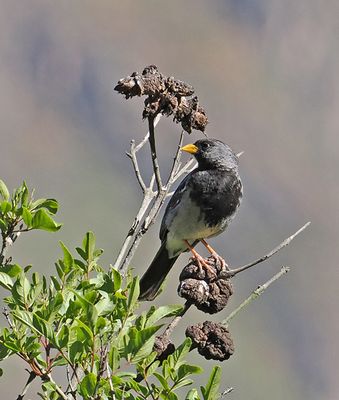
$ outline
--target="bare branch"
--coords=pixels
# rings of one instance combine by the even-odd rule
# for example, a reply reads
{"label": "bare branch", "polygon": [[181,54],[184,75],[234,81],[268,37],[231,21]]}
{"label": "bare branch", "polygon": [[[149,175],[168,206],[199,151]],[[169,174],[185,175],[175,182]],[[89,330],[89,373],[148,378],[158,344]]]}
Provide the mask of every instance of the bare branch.
{"label": "bare branch", "polygon": [[228,388],[220,394],[221,397],[219,398],[222,398],[226,396],[232,392],[233,392],[234,388],[232,387],[230,387]]}
{"label": "bare branch", "polygon": [[258,298],[271,284],[277,280],[290,271],[290,267],[282,267],[281,270],[265,283],[261,285],[255,290],[251,293],[251,295],[238,306],[228,317],[221,322],[222,325],[227,326],[231,320],[249,304],[254,300]]}
{"label": "bare branch", "polygon": [[185,302],[183,309],[180,314],[173,318],[173,320],[169,323],[164,332],[161,336],[162,339],[167,338],[171,335],[173,331],[178,324],[189,309],[191,307],[192,303],[188,301]]}
{"label": "bare branch", "polygon": [[68,386],[66,390],[66,393],[71,393],[71,394],[75,400],[76,396],[75,394],[76,392],[75,386],[74,388],[73,384],[74,372],[71,376],[70,366],[71,365],[67,364],[66,369],[66,375],[68,383]]}
{"label": "bare branch", "polygon": [[130,153],[126,153],[127,156],[131,159],[135,173],[137,180],[141,188],[143,193],[145,193],[146,189],[146,186],[142,177],[140,171],[137,158],[136,155],[136,149],[135,142],[133,139],[131,142]]}
{"label": "bare branch", "polygon": [[180,178],[181,176],[189,173],[194,170],[197,166],[197,163],[193,157],[192,159],[188,160],[184,166],[177,172],[173,178],[173,182],[174,182]]}
{"label": "bare branch", "polygon": [[155,132],[154,130],[155,126],[155,122],[154,124],[155,119],[152,115],[148,117],[149,131],[149,141],[150,145],[151,153],[153,168],[156,180],[158,192],[159,194],[163,189],[162,184],[162,180],[161,178],[159,165],[157,156],[155,140]]}
{"label": "bare branch", "polygon": [[292,240],[309,226],[311,222],[308,222],[303,226],[296,232],[282,242],[271,251],[262,257],[250,263],[240,267],[227,271],[226,271],[222,274],[225,274],[227,278],[228,277],[232,277],[239,273],[248,269],[256,265],[265,261],[283,248],[287,246]]}
{"label": "bare branch", "polygon": [[25,370],[30,373],[27,381],[21,393],[22,394],[19,394],[16,400],[22,400],[27,393],[28,390],[30,385],[37,376],[35,373],[36,372]]}
{"label": "bare branch", "polygon": [[111,391],[113,395],[113,400],[115,400],[114,389],[113,383],[112,380],[112,376],[108,361],[108,359],[106,359],[106,367],[107,375]]}
{"label": "bare branch", "polygon": [[184,131],[182,131],[180,137],[176,153],[174,157],[172,166],[171,171],[169,177],[167,181],[166,187],[169,188],[172,184],[174,182],[174,178],[177,173],[178,173],[180,166],[180,161],[181,149],[183,141],[184,135]]}
{"label": "bare branch", "polygon": [[[131,243],[133,237],[140,227],[140,224],[144,217],[153,199],[157,194],[153,192],[153,188],[155,180],[155,174],[152,175],[149,186],[147,188],[142,177],[140,171],[137,158],[137,152],[141,150],[143,146],[147,143],[150,133],[148,132],[145,136],[141,142],[136,145],[134,141],[131,142],[131,148],[130,153],[127,154],[129,158],[131,158],[135,174],[139,184],[143,192],[143,200],[140,207],[138,212],[127,234],[114,264],[114,268],[118,269],[122,268],[122,263]],[[154,120],[154,126],[156,126],[160,120],[161,116],[159,113]]]}
{"label": "bare branch", "polygon": [[142,203],[138,212],[129,230],[122,247],[114,264],[115,268],[120,270],[125,263],[124,258],[127,251],[135,234],[135,232],[139,229],[141,221],[142,221],[152,201],[154,196],[147,191],[143,199]]}
{"label": "bare branch", "polygon": [[55,389],[57,393],[61,396],[61,398],[65,400],[69,400],[69,398],[68,397],[56,383],[53,379],[51,375],[52,374],[48,374],[43,376],[43,380],[46,380],[50,382],[54,385],[55,385]]}
{"label": "bare branch", "polygon": [[[135,236],[129,238],[128,243],[132,242],[130,246],[125,245],[128,249],[127,255],[119,257],[119,263],[115,262],[115,266],[119,268],[120,272],[124,273],[129,263],[133,257],[138,246],[143,236],[154,222],[165,200],[178,172],[180,161],[180,150],[183,140],[183,131],[179,140],[178,146],[169,175],[166,185],[156,192],[155,200],[151,207],[145,210],[143,223],[133,230],[133,234],[135,231]],[[158,186],[157,177],[157,173],[155,169],[151,180],[149,188],[153,188],[154,181],[156,181]],[[150,203],[153,200],[154,192],[152,192],[153,197],[150,199]]]}

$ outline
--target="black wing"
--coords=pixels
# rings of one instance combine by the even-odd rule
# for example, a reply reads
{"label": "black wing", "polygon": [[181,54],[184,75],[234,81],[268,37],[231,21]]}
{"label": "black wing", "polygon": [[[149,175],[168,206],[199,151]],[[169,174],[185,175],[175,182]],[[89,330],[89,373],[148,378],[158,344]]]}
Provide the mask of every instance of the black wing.
{"label": "black wing", "polygon": [[179,205],[184,192],[186,190],[189,179],[190,180],[191,176],[194,171],[190,172],[181,182],[175,192],[170,199],[165,211],[161,224],[159,236],[162,242],[166,239],[167,232],[170,225],[173,219],[176,214],[176,209]]}

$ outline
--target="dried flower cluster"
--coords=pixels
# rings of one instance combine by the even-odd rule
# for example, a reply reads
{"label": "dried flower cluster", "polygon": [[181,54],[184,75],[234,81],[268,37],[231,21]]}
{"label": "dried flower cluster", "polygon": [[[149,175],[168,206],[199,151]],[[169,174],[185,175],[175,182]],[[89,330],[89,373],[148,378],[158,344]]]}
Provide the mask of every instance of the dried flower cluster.
{"label": "dried flower cluster", "polygon": [[192,338],[193,346],[197,348],[199,353],[207,359],[211,359],[221,361],[227,360],[234,352],[234,346],[233,341],[227,328],[220,324],[209,321],[205,321],[205,322],[190,326],[186,330],[186,336]]}
{"label": "dried flower cluster", "polygon": [[200,310],[207,313],[212,314],[216,313],[224,309],[228,302],[229,297],[233,294],[233,288],[230,280],[220,277],[220,273],[222,269],[220,263],[211,257],[206,260],[216,273],[212,274],[209,270],[199,268],[195,260],[192,260],[183,270],[180,275],[180,283],[178,289],[178,294],[195,305]]}
{"label": "dried flower cluster", "polygon": [[158,69],[154,64],[144,68],[142,75],[135,71],[128,77],[120,79],[114,89],[125,96],[126,99],[136,96],[147,96],[145,100],[145,106],[143,112],[143,118],[153,118],[160,113],[166,116],[173,115],[173,120],[178,123],[181,123],[182,128],[189,133],[194,129],[204,132],[208,121],[205,111],[200,105],[197,97],[191,97],[195,91],[192,86],[184,82],[171,77],[167,77],[158,71]]}
{"label": "dried flower cluster", "polygon": [[157,360],[162,361],[166,359],[170,354],[174,353],[175,349],[175,347],[173,343],[169,340],[167,336],[157,336],[154,343],[153,349],[157,354]]}

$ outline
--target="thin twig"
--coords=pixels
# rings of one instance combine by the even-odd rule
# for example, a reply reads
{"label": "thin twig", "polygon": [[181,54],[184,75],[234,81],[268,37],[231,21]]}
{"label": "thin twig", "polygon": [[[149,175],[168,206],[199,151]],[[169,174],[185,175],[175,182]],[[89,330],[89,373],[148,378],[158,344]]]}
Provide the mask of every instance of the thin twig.
{"label": "thin twig", "polygon": [[155,130],[154,132],[155,124],[155,118],[153,117],[148,117],[149,131],[149,140],[151,152],[152,162],[156,180],[158,192],[159,193],[163,190],[162,181],[160,173],[160,170],[157,156],[155,140]]}
{"label": "thin twig", "polygon": [[66,390],[66,393],[68,393],[70,389],[70,392],[74,399],[76,399],[76,394],[75,396],[76,390],[73,386],[73,381],[74,373],[73,373],[72,377],[70,371],[70,366],[71,365],[67,364],[66,369],[66,373],[68,384],[68,386]]}
{"label": "thin twig", "polygon": [[220,394],[221,397],[219,398],[222,398],[229,394],[229,393],[233,392],[234,388],[232,387],[230,387],[228,388]]}
{"label": "thin twig", "polygon": [[191,307],[192,303],[188,301],[185,302],[183,309],[180,314],[173,318],[171,322],[169,323],[164,332],[161,336],[161,338],[169,338],[175,328],[178,324],[189,309]]}
{"label": "thin twig", "polygon": [[145,184],[140,172],[140,170],[138,162],[136,155],[136,149],[135,142],[133,139],[131,142],[130,152],[125,154],[131,159],[133,165],[136,177],[139,184],[141,188],[143,193],[145,193],[146,189],[146,184]]}
{"label": "thin twig", "polygon": [[228,317],[221,322],[222,325],[227,326],[232,319],[244,308],[254,300],[258,298],[271,284],[284,275],[290,271],[290,267],[282,267],[281,270],[265,283],[261,285],[251,293],[251,295],[238,306]]}
{"label": "thin twig", "polygon": [[[140,172],[138,163],[137,158],[137,153],[147,142],[151,133],[148,132],[143,139],[139,144],[135,145],[131,143],[131,153],[127,154],[132,160],[133,167],[139,184],[141,186],[143,193],[143,199],[141,205],[137,214],[127,234],[114,264],[114,268],[119,269],[123,269],[122,263],[130,245],[133,237],[138,230],[143,219],[153,199],[157,195],[153,191],[154,181],[155,183],[155,177],[154,172],[151,178],[149,186],[147,188],[146,186]],[[160,120],[161,115],[159,113],[154,120],[154,128]]]}
{"label": "thin twig", "polygon": [[12,330],[14,330],[14,326],[10,318],[10,315],[6,306],[5,308],[4,306],[3,310],[3,314],[9,326]]}
{"label": "thin twig", "polygon": [[142,203],[136,216],[129,230],[122,247],[114,264],[114,267],[119,270],[123,270],[125,262],[125,255],[128,249],[135,234],[139,228],[140,224],[144,217],[154,197],[150,193],[146,191],[146,193],[143,199]]}
{"label": "thin twig", "polygon": [[43,380],[46,380],[50,382],[54,385],[55,385],[55,389],[58,394],[65,400],[69,400],[69,398],[68,397],[56,383],[53,379],[51,375],[52,374],[48,374],[43,376]]}
{"label": "thin twig", "polygon": [[180,162],[181,148],[183,143],[184,135],[184,131],[182,131],[180,136],[179,141],[177,148],[177,150],[173,159],[173,162],[171,170],[166,186],[168,187],[174,182],[174,178],[176,175],[180,170]]}
{"label": "thin twig", "polygon": [[25,370],[29,372],[29,376],[27,381],[21,393],[22,394],[19,394],[16,400],[22,400],[26,394],[28,390],[30,385],[37,376],[35,373],[36,372]]}
{"label": "thin twig", "polygon": [[309,226],[311,222],[308,222],[303,226],[296,232],[290,236],[282,242],[271,251],[262,257],[250,263],[240,267],[232,269],[233,270],[225,271],[223,274],[227,277],[232,277],[239,273],[267,260],[267,259],[271,257],[280,250],[288,245],[292,240]]}
{"label": "thin twig", "polygon": [[113,395],[112,400],[115,400],[114,389],[113,383],[112,381],[112,377],[108,361],[108,359],[106,359],[106,367],[107,375],[111,391],[112,397]]}
{"label": "thin twig", "polygon": [[[130,240],[132,243],[130,246],[126,256],[121,258],[121,262],[118,267],[120,271],[123,275],[126,269],[134,255],[137,248],[144,234],[148,231],[149,227],[153,224],[162,206],[166,199],[167,194],[174,181],[175,177],[178,172],[178,166],[180,163],[180,148],[182,144],[183,138],[183,132],[180,137],[177,150],[175,155],[170,173],[166,185],[162,187],[161,192],[157,191],[155,199],[151,207],[144,213],[145,217],[143,221],[138,230],[134,230],[135,234],[133,238],[131,236]],[[154,170],[155,181],[157,182],[156,171]]]}
{"label": "thin twig", "polygon": [[173,182],[174,182],[179,179],[182,175],[187,174],[193,171],[197,166],[198,165],[194,158],[188,160],[184,166],[178,171],[174,177]]}

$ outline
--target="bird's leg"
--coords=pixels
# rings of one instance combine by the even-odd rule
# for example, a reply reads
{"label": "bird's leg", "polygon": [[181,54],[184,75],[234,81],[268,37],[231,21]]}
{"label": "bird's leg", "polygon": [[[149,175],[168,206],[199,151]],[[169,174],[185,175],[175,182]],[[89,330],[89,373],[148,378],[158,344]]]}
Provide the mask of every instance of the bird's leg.
{"label": "bird's leg", "polygon": [[219,255],[204,239],[200,239],[203,244],[207,249],[216,262],[220,262],[223,271],[224,270],[229,270],[229,267],[227,263],[225,262],[224,258]]}
{"label": "bird's leg", "polygon": [[207,270],[214,275],[216,275],[215,271],[214,270],[199,253],[191,246],[187,240],[184,240],[185,243],[191,252],[193,256],[194,260],[195,259],[200,270],[202,270],[202,266],[203,267]]}

